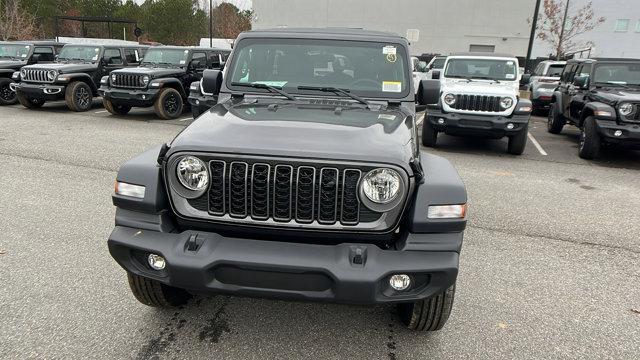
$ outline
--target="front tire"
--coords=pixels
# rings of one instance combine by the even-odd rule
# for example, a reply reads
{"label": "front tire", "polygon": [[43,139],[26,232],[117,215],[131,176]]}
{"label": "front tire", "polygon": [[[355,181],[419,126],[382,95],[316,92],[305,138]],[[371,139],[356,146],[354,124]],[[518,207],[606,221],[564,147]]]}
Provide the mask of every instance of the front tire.
{"label": "front tire", "polygon": [[559,134],[562,130],[566,122],[562,115],[560,113],[558,108],[557,103],[553,103],[549,111],[548,118],[548,132],[554,134]]}
{"label": "front tire", "polygon": [[176,90],[172,88],[165,88],[161,90],[154,104],[154,110],[157,116],[165,120],[175,119],[181,115],[183,111],[183,100],[181,94]]}
{"label": "front tire", "polygon": [[65,102],[69,109],[76,112],[85,112],[92,108],[93,94],[91,87],[87,83],[79,81],[75,81],[68,85],[65,91]]}
{"label": "front tire", "polygon": [[114,115],[124,115],[128,114],[132,107],[127,105],[123,105],[115,104],[110,100],[105,98],[103,98],[103,104],[105,109],[110,113]]}
{"label": "front tire", "polygon": [[398,304],[398,312],[400,319],[409,329],[419,331],[436,331],[442,329],[449,317],[453,304],[455,292],[455,284],[445,291],[430,298],[411,303]]}
{"label": "front tire", "polygon": [[20,104],[29,109],[36,109],[42,107],[44,104],[44,100],[39,99],[35,98],[33,99],[23,94],[18,92],[17,94],[17,98]]}
{"label": "front tire", "polygon": [[9,79],[0,79],[0,105],[12,105],[18,103],[17,94],[9,88],[13,81]]}
{"label": "front tire", "polygon": [[193,296],[185,290],[165,285],[157,281],[139,276],[131,273],[127,273],[130,288],[133,294],[138,301],[145,305],[153,307],[173,307],[185,304]]}
{"label": "front tire", "polygon": [[438,132],[433,126],[430,122],[428,118],[425,116],[422,127],[422,144],[427,147],[435,147],[437,143]]}
{"label": "front tire", "polygon": [[527,142],[528,126],[525,126],[522,130],[508,139],[508,148],[507,150],[509,154],[516,155],[521,155],[524,151]]}
{"label": "front tire", "polygon": [[600,150],[601,144],[601,140],[600,136],[597,131],[594,117],[591,116],[586,118],[583,124],[582,129],[580,136],[579,147],[579,156],[584,159],[590,160],[596,157]]}

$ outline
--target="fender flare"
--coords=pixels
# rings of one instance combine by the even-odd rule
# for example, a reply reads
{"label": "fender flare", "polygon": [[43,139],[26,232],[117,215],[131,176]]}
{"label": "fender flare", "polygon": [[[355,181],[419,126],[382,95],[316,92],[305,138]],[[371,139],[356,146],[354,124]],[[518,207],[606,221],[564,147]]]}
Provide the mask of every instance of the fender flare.
{"label": "fender flare", "polygon": [[98,87],[96,85],[93,79],[88,74],[84,73],[62,73],[64,74],[59,74],[67,77],[70,79],[65,83],[69,84],[75,81],[82,81],[87,83],[91,87],[92,91],[97,92]]}
{"label": "fender flare", "polygon": [[[612,106],[601,102],[591,102],[586,104],[581,113],[580,122],[581,127],[583,122],[588,116],[593,116],[599,119],[607,120],[611,120],[615,121],[617,117],[616,109]],[[606,113],[611,114],[607,117]]]}
{"label": "fender flare", "polygon": [[168,87],[174,88],[175,89],[180,93],[184,100],[185,99],[189,96],[188,95],[187,91],[186,93],[184,87],[181,81],[176,78],[156,78],[158,79],[153,79],[149,82],[156,82],[160,84],[160,86],[156,88],[161,89]]}

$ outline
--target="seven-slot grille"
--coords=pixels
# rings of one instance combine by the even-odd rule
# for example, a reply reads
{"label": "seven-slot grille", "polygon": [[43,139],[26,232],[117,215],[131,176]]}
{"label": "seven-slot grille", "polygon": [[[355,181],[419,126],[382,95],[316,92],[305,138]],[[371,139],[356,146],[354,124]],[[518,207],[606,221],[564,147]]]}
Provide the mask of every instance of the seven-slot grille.
{"label": "seven-slot grille", "polygon": [[248,219],[260,221],[273,220],[277,222],[286,222],[293,221],[304,224],[316,222],[325,225],[340,223],[344,225],[357,225],[361,220],[361,214],[368,221],[374,221],[378,218],[362,208],[358,195],[358,186],[363,173],[361,169],[342,166],[320,166],[308,164],[285,164],[274,162],[256,162],[212,160],[208,162],[210,167],[210,188],[204,196],[208,199],[205,207],[199,199],[192,200],[192,205],[200,207],[214,217],[229,216],[233,218]]}
{"label": "seven-slot grille", "polygon": [[112,73],[116,78],[111,80],[111,85],[115,87],[134,88],[142,88],[145,86],[142,82],[143,75],[134,74]]}
{"label": "seven-slot grille", "polygon": [[35,82],[44,82],[49,83],[53,82],[53,80],[49,80],[47,76],[47,74],[49,70],[37,69],[26,69],[24,73],[25,76],[22,77],[22,80],[26,81]]}
{"label": "seven-slot grille", "polygon": [[500,96],[469,95],[455,95],[456,101],[451,107],[455,109],[462,110],[478,111],[489,112],[499,112],[503,110],[500,106]]}

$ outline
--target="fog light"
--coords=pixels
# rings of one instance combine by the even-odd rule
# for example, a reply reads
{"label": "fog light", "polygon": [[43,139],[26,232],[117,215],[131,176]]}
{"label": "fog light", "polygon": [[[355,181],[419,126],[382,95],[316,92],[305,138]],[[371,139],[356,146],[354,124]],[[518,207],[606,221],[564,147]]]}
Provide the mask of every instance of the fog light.
{"label": "fog light", "polygon": [[437,122],[441,125],[445,123],[445,119],[441,118],[439,118]]}
{"label": "fog light", "polygon": [[410,278],[408,275],[404,274],[398,274],[391,276],[390,281],[389,279],[390,285],[394,290],[401,291],[406,290],[410,285]]}
{"label": "fog light", "polygon": [[514,124],[512,123],[508,123],[506,126],[507,129],[510,130],[514,129]]}
{"label": "fog light", "polygon": [[161,270],[165,268],[166,264],[165,260],[162,256],[154,254],[149,254],[148,258],[148,262],[151,267],[156,270]]}
{"label": "fog light", "polygon": [[195,100],[196,105],[199,105],[200,103],[200,101],[199,100]]}
{"label": "fog light", "polygon": [[614,136],[618,137],[622,136],[623,133],[622,130],[617,130],[614,132]]}
{"label": "fog light", "polygon": [[143,95],[141,96],[143,100],[146,100],[147,96],[146,98],[146,95]]}

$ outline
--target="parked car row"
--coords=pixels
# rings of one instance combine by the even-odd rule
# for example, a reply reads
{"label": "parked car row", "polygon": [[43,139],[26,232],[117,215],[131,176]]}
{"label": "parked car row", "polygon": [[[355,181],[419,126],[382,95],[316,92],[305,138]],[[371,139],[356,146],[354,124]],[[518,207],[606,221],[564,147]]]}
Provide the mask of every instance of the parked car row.
{"label": "parked car row", "polygon": [[86,111],[91,108],[95,97],[102,96],[105,109],[115,115],[126,115],[132,107],[153,107],[157,116],[163,119],[178,118],[189,105],[187,100],[192,82],[200,80],[205,69],[221,69],[230,52],[224,49],[162,46],[151,48],[139,45],[92,45],[63,44],[55,42],[2,42],[0,46],[0,104],[9,105],[17,102],[30,109],[39,108],[48,101],[64,100],[68,108],[73,111]]}

